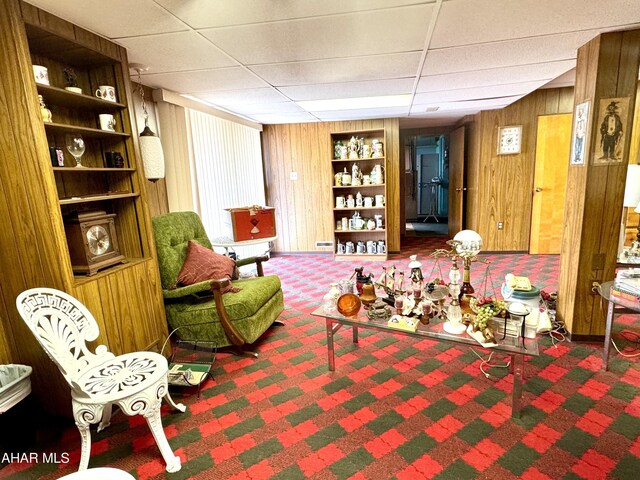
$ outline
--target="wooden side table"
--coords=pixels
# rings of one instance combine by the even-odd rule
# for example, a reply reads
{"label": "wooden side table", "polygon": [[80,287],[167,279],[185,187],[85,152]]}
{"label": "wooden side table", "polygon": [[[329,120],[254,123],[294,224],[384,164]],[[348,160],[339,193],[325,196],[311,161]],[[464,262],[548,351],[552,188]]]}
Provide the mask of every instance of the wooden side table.
{"label": "wooden side table", "polygon": [[609,293],[614,283],[613,280],[602,284],[597,288],[598,292],[608,303],[607,316],[605,330],[605,339],[603,355],[603,369],[608,371],[608,364],[611,342],[611,332],[614,320],[616,314],[622,314],[627,313],[640,314],[640,304],[626,301],[613,296]]}

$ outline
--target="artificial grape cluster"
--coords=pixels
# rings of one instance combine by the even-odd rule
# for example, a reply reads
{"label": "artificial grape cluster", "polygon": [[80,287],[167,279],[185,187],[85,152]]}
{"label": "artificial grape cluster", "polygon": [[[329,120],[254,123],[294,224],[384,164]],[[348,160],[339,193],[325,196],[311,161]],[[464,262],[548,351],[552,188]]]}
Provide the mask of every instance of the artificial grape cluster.
{"label": "artificial grape cluster", "polygon": [[475,323],[476,330],[480,330],[480,331],[484,330],[487,326],[488,320],[494,316],[495,312],[494,312],[492,304],[489,304],[482,306],[478,309],[478,313],[476,314]]}
{"label": "artificial grape cluster", "polygon": [[442,279],[436,278],[433,281],[426,284],[425,288],[428,293],[433,293],[433,290],[434,292],[436,286],[441,285],[445,285],[445,283]]}

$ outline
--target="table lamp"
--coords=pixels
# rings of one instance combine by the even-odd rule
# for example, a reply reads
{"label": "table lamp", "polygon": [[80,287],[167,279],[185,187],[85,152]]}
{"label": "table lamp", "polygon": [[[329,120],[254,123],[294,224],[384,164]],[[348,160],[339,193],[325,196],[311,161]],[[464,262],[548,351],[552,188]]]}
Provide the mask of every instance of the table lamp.
{"label": "table lamp", "polygon": [[[640,213],[640,164],[631,164],[628,166],[623,203],[623,207],[628,208],[634,208],[635,212]],[[640,260],[640,224],[639,222],[636,238],[632,243],[631,248],[625,252],[624,256],[628,257],[631,260]],[[625,232],[624,231],[624,214],[623,216],[623,224],[621,228],[621,245],[624,245]]]}

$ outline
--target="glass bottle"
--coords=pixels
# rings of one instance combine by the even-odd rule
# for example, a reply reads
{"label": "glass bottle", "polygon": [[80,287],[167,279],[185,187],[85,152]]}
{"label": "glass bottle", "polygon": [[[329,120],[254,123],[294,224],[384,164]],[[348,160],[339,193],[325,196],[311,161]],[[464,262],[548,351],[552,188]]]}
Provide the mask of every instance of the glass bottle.
{"label": "glass bottle", "polygon": [[475,289],[473,287],[470,282],[470,262],[465,258],[463,273],[463,282],[460,288],[459,300],[461,300],[464,295],[472,295],[475,293]]}

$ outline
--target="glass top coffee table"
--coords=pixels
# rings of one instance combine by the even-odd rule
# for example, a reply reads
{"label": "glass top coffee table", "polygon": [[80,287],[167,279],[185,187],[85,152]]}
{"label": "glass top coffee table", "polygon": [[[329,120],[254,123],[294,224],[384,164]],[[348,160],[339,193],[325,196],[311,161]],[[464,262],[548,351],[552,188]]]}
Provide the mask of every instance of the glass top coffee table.
{"label": "glass top coffee table", "polygon": [[[363,308],[355,317],[345,317],[337,312],[326,313],[322,306],[311,312],[313,316],[324,318],[326,322],[328,365],[330,371],[335,371],[334,335],[344,326],[352,327],[353,342],[358,344],[358,330],[362,328],[403,335],[420,339],[428,339],[440,342],[479,348],[485,348],[466,333],[459,335],[449,334],[443,330],[444,321],[433,317],[428,325],[420,324],[415,332],[402,330],[387,326],[387,320],[370,320]],[[509,355],[514,378],[512,396],[512,417],[519,417],[521,408],[524,362],[524,356],[539,356],[537,340],[507,335],[503,340],[501,334],[496,334],[497,345],[486,349]]]}

